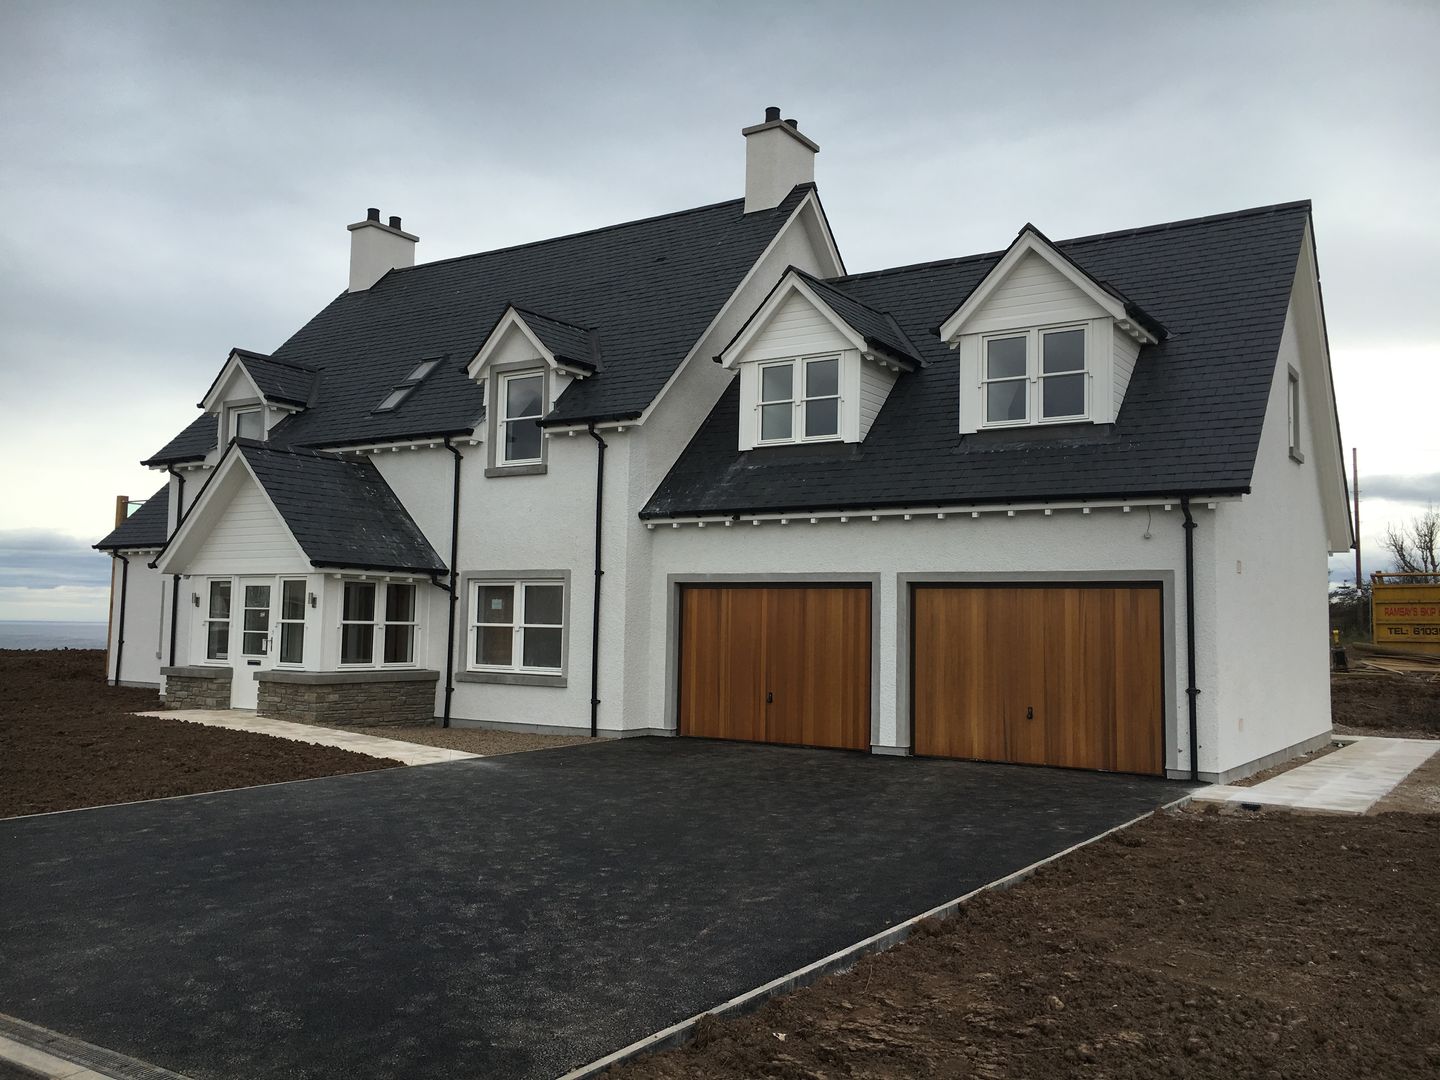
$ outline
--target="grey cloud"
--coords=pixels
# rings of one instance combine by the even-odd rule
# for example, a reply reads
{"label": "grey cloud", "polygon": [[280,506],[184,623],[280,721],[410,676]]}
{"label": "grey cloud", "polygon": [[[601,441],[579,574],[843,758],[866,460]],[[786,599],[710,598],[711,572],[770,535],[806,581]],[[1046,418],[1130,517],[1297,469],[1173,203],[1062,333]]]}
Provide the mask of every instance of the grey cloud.
{"label": "grey cloud", "polygon": [[110,557],[93,550],[84,542],[57,532],[41,530],[0,530],[0,588],[52,589],[65,586],[102,586],[110,584]]}
{"label": "grey cloud", "polygon": [[1397,502],[1425,505],[1440,504],[1440,472],[1421,475],[1393,475],[1361,476],[1362,515],[1364,501],[1368,499],[1382,499]]}

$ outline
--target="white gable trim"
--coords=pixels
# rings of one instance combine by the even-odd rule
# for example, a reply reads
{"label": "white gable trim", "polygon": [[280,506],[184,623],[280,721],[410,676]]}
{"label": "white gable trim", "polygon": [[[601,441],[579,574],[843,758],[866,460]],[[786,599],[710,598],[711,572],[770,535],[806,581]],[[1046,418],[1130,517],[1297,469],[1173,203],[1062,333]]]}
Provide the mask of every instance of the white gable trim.
{"label": "white gable trim", "polygon": [[1075,265],[1031,226],[1027,225],[998,262],[959,307],[942,323],[939,334],[952,348],[957,345],[966,325],[1011,274],[1026,256],[1033,254],[1042,259],[1116,321],[1117,326],[1144,343],[1154,343],[1157,338],[1130,318],[1123,303]]}
{"label": "white gable trim", "polygon": [[514,305],[508,307],[480,349],[467,366],[467,374],[473,381],[481,378],[494,356],[510,332],[518,332],[525,338],[548,367],[582,379],[594,373],[591,369],[560,362],[528,325]]}
{"label": "white gable trim", "polygon": [[798,295],[812,307],[857,351],[863,353],[869,350],[864,338],[836,314],[792,268],[788,271],[732,342],[720,354],[721,366],[732,371],[759,337],[763,336],[774,316],[792,296]]}
{"label": "white gable trim", "polygon": [[232,350],[221,370],[198,406],[206,412],[218,415],[226,401],[239,399],[221,399],[221,393],[237,369],[250,389],[249,399],[259,402],[269,404],[244,365],[238,351]]}
{"label": "white gable trim", "polygon": [[224,505],[228,506],[234,497],[234,484],[227,481],[238,470],[243,472],[244,478],[239,483],[247,482],[256,488],[294,550],[295,555],[308,568],[312,563],[242,454],[232,443],[225,457],[212,473],[186,513],[184,520],[151,565],[163,573],[187,573],[185,561],[194,556],[192,539],[199,543],[207,537],[216,523],[210,520],[217,492],[225,490],[228,496]]}

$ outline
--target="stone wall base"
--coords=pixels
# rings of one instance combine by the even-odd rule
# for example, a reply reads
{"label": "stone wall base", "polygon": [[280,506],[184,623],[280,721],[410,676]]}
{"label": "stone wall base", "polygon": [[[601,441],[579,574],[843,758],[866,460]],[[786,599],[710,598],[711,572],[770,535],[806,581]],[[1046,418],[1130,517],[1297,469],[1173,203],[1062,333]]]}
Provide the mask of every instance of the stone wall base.
{"label": "stone wall base", "polygon": [[228,667],[205,668],[201,667],[165,667],[160,670],[165,679],[163,706],[167,709],[190,709],[223,710],[230,708],[232,670]]}
{"label": "stone wall base", "polygon": [[428,671],[380,672],[270,672],[259,673],[257,715],[280,720],[331,727],[428,725],[434,722],[436,686],[440,673]]}

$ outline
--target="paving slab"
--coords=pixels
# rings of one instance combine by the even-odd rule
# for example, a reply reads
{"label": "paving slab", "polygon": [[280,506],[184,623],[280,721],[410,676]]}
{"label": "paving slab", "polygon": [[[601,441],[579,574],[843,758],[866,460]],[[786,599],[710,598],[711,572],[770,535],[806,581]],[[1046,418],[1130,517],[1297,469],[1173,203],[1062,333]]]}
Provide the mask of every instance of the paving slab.
{"label": "paving slab", "polygon": [[297,741],[340,748],[379,758],[388,758],[409,766],[426,765],[475,758],[481,756],[469,752],[412,743],[357,732],[290,722],[258,716],[246,710],[203,710],[190,709],[140,712],[140,716],[170,718],[235,730],[264,734]]}
{"label": "paving slab", "polygon": [[1336,751],[1250,787],[1215,785],[1195,791],[1194,800],[1227,803],[1245,803],[1331,813],[1363,814],[1440,749],[1440,741],[1363,736],[1355,738]]}
{"label": "paving slab", "polygon": [[530,754],[499,756],[0,822],[0,1011],[199,1080],[456,1077],[554,1078],[1184,795],[1190,786],[1157,779],[681,739],[637,738]]}

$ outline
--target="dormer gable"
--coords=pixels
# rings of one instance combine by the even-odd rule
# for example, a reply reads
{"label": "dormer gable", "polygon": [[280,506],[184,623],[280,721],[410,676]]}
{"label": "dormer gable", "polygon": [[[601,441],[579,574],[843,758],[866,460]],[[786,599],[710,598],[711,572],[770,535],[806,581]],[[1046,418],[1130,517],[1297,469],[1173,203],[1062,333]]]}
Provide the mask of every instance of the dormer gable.
{"label": "dormer gable", "polygon": [[939,328],[938,335],[960,355],[960,431],[969,434],[986,428],[1080,422],[1103,424],[1115,421],[1142,345],[1156,343],[1166,335],[1163,327],[1124,295],[1091,275],[1028,223],[995,265]]}
{"label": "dormer gable", "polygon": [[924,365],[920,355],[893,317],[862,304],[839,289],[791,266],[727,347],[714,359],[728,369],[738,370],[740,383],[740,429],[737,435],[740,450],[797,443],[862,442],[900,372]]}
{"label": "dormer gable", "polygon": [[244,349],[234,348],[199,404],[200,409],[217,418],[217,451],[235,437],[265,439],[271,429],[287,415],[304,410],[314,389],[315,372],[308,368]]}
{"label": "dormer gable", "polygon": [[548,368],[563,372],[575,378],[585,378],[598,372],[602,368],[598,333],[594,328],[582,326],[564,319],[538,313],[509,304],[467,367],[467,375],[474,380],[481,381],[492,366],[528,361],[543,362]]}

